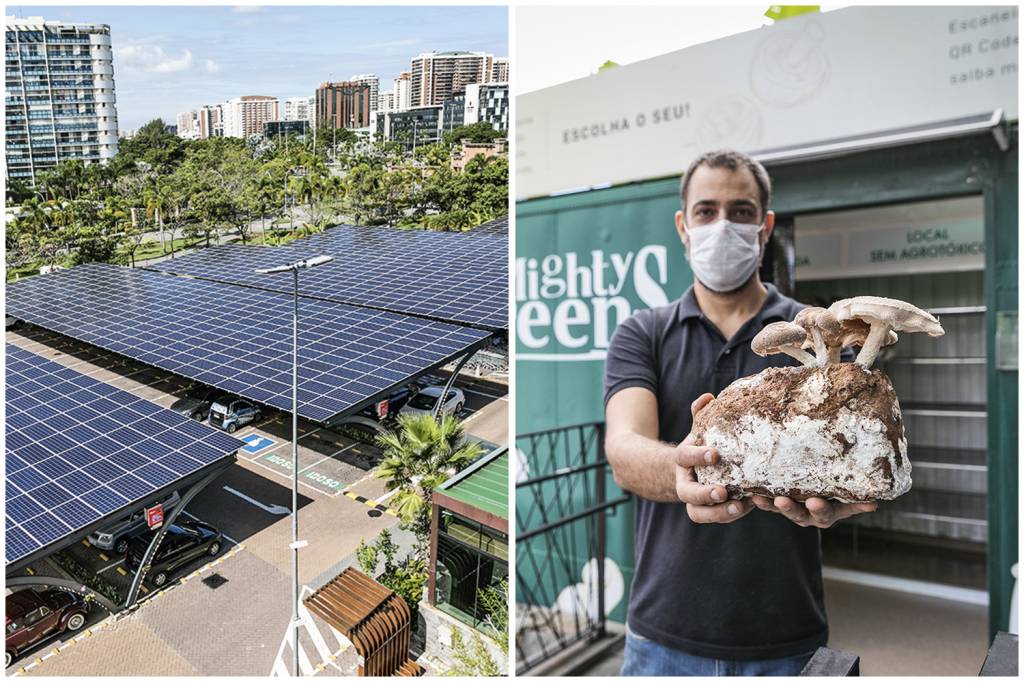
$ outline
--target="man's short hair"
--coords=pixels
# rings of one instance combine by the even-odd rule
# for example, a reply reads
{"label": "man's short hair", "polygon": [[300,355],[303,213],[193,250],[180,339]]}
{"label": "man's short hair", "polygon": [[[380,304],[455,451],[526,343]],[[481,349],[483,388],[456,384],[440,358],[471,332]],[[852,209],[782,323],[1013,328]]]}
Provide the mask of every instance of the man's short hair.
{"label": "man's short hair", "polygon": [[746,154],[733,150],[726,149],[708,152],[701,155],[691,163],[681,178],[680,191],[680,197],[683,209],[685,211],[687,191],[692,175],[699,167],[704,166],[711,168],[726,168],[734,172],[742,167],[747,168],[752,174],[759,188],[762,216],[767,210],[771,196],[771,182],[768,174],[763,165]]}

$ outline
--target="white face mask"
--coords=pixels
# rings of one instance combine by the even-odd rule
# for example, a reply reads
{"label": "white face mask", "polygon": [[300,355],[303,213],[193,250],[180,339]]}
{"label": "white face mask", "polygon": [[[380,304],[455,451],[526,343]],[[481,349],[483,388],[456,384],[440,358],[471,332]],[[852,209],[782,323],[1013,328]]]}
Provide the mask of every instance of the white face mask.
{"label": "white face mask", "polygon": [[721,293],[733,291],[744,285],[760,264],[760,248],[759,235],[763,225],[735,223],[723,219],[691,230],[684,226],[689,237],[688,258],[692,269],[697,279],[710,290]]}

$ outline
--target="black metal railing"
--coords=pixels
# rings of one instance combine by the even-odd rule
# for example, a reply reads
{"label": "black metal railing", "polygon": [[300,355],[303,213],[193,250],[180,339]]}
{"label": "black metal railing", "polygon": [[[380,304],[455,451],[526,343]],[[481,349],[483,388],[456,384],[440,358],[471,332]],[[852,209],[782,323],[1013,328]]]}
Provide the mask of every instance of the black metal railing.
{"label": "black metal railing", "polygon": [[519,435],[515,441],[523,459],[516,487],[516,674],[528,672],[572,645],[585,639],[596,639],[605,636],[605,569],[607,512],[629,501],[629,494],[607,499],[608,464],[604,452],[604,423],[596,422]]}

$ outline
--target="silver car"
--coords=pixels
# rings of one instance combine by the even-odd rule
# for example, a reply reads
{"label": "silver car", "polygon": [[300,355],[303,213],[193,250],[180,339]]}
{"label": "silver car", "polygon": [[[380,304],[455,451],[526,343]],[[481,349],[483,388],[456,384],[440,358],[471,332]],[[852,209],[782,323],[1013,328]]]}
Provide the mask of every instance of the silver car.
{"label": "silver car", "polygon": [[[89,542],[95,547],[106,550],[112,550],[118,554],[123,554],[127,551],[130,539],[148,530],[148,525],[145,514],[145,510],[141,509],[126,517],[110,525],[95,531],[88,536]],[[179,503],[180,497],[177,490],[161,502],[166,517],[168,511]]]}
{"label": "silver car", "polygon": [[[444,386],[432,386],[422,390],[410,399],[400,410],[400,414],[416,414],[431,413],[443,390]],[[453,387],[447,393],[440,409],[440,415],[458,415],[464,406],[466,401],[464,393],[461,389]]]}

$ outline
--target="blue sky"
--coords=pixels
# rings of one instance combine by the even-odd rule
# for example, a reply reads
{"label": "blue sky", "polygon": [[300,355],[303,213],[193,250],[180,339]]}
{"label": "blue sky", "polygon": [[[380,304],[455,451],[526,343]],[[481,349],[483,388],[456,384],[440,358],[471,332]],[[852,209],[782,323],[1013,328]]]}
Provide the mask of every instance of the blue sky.
{"label": "blue sky", "polygon": [[375,73],[381,80],[381,91],[391,90],[391,79],[408,68],[411,58],[422,52],[454,50],[483,51],[504,57],[508,55],[507,8],[498,6],[474,7],[469,6],[415,7],[387,6],[241,6],[39,6],[8,3],[5,13],[111,25],[119,127],[132,130],[158,116],[173,124],[177,113],[252,93],[280,97],[311,96],[322,80],[342,80],[356,74]]}

